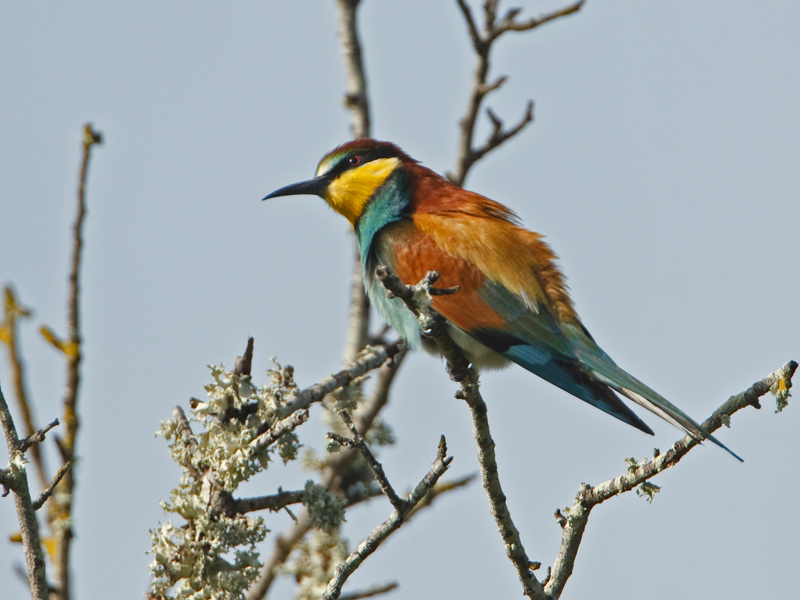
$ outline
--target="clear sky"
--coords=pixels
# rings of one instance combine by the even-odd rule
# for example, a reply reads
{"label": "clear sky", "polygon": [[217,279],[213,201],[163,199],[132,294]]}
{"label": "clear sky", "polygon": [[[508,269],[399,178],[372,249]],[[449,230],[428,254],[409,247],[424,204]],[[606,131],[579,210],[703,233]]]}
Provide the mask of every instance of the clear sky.
{"label": "clear sky", "polygon": [[[202,393],[210,362],[231,365],[250,334],[257,340],[254,371],[262,384],[270,355],[293,365],[303,386],[340,367],[353,243],[347,222],[314,197],[259,201],[275,188],[310,177],[320,156],[349,137],[349,118],[341,102],[345,78],[338,47],[334,2],[74,2],[66,3],[3,2],[0,18],[0,283],[13,282],[22,301],[37,311],[21,331],[30,389],[41,423],[60,415],[64,362],[35,333],[40,323],[65,331],[66,280],[82,124],[90,120],[107,137],[91,164],[83,294],[85,354],[76,510],[75,589],[78,600],[140,598],[149,581],[148,531],[164,518],[159,506],[180,476],[156,430],[174,406]],[[785,2],[589,2],[580,15],[501,41],[491,72],[511,79],[488,103],[510,123],[521,116],[528,97],[536,101],[535,122],[524,134],[477,165],[466,186],[515,208],[527,226],[546,235],[560,256],[579,312],[596,339],[618,363],[701,421],[723,401],[799,355],[800,147],[800,4]],[[742,465],[708,443],[653,483],[664,486],[652,505],[630,493],[594,510],[565,598],[790,598],[797,592],[800,528],[797,510],[800,412],[796,403],[778,416],[768,396],[761,411],[742,411],[718,437],[746,460]],[[571,503],[580,482],[598,483],[623,473],[625,456],[643,457],[670,446],[680,434],[654,416],[642,414],[657,434],[651,439],[517,368],[483,376],[506,494],[530,557],[550,565],[561,537],[552,512]],[[454,166],[459,120],[466,106],[473,61],[466,30],[454,2],[364,2],[361,24],[377,138],[392,140],[440,173]],[[346,590],[397,578],[401,587],[391,598],[515,598],[521,594],[479,484],[448,496],[390,539],[353,577]],[[387,415],[399,442],[380,456],[395,487],[406,491],[428,470],[440,434],[446,434],[456,477],[478,469],[469,416],[437,358],[418,354],[403,367]],[[391,512],[382,498],[349,514],[344,532],[354,545]],[[0,586],[4,600],[26,597],[10,565],[23,563],[21,548],[0,540]],[[301,485],[307,474],[274,469],[256,482],[254,494]],[[0,532],[4,540],[17,526],[12,502],[0,499]],[[321,448],[323,428],[314,424],[302,441]],[[0,383],[10,400],[12,390],[4,355]],[[556,5],[522,1],[528,16]],[[287,519],[266,517],[277,534]]]}

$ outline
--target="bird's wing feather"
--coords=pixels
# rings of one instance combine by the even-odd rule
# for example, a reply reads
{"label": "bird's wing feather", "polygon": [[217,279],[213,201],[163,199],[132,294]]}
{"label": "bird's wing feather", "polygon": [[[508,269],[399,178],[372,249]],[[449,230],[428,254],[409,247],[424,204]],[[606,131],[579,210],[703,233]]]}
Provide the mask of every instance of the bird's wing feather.
{"label": "bird's wing feather", "polygon": [[[646,433],[653,433],[607,386],[594,380],[584,372],[570,342],[551,313],[547,303],[540,300],[534,308],[522,294],[516,294],[492,279],[467,258],[452,255],[441,248],[435,239],[409,222],[390,225],[376,237],[374,248],[376,260],[390,267],[405,284],[416,284],[432,269],[441,275],[435,287],[461,287],[457,294],[433,297],[432,307],[454,325],[485,346],[529,370],[555,385]],[[387,318],[397,320],[397,315],[386,314]]]}

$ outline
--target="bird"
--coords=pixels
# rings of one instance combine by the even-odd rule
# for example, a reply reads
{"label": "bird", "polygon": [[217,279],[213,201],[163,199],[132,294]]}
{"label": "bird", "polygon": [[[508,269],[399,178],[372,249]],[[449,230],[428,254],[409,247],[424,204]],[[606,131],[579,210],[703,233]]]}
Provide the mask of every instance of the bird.
{"label": "bird", "polygon": [[415,160],[393,143],[363,137],[340,145],[322,158],[312,179],[283,187],[267,195],[263,200],[292,195],[317,195],[353,225],[362,266],[364,286],[371,302],[412,349],[422,346],[423,337],[420,323],[399,297],[389,297],[375,274],[377,266],[387,266],[405,285],[415,285],[431,270],[440,275],[434,287],[458,289],[458,293],[432,296],[432,308],[446,320],[448,333],[477,371],[502,367],[514,363],[589,404],[646,433],[654,433],[619,397],[625,397],[689,434],[697,441],[708,439],[741,461],[734,453],[679,408],[620,367],[600,347],[579,318],[555,254],[542,235],[524,228],[516,214],[505,205],[460,187]]}

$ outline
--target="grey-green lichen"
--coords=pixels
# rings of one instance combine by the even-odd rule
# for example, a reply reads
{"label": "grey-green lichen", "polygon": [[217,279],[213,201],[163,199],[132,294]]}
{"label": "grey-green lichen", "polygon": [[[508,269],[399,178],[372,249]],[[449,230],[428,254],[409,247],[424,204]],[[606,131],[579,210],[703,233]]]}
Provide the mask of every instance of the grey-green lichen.
{"label": "grey-green lichen", "polygon": [[339,526],[345,519],[344,510],[347,503],[346,499],[339,495],[332,493],[324,486],[319,485],[309,479],[305,484],[303,502],[308,511],[310,523],[317,528],[329,533]]}
{"label": "grey-green lichen", "polygon": [[328,583],[334,575],[336,567],[346,559],[348,555],[347,543],[339,536],[337,530],[329,533],[317,529],[310,537],[299,544],[286,565],[282,568],[283,573],[293,575],[298,583],[295,598],[299,600],[317,600],[326,589]]}
{"label": "grey-green lichen", "polygon": [[791,395],[789,390],[792,386],[792,381],[790,376],[787,375],[774,382],[770,388],[770,391],[773,395],[776,401],[776,408],[775,412],[778,413],[782,411],[788,404],[788,399]]}
{"label": "grey-green lichen", "polygon": [[[244,592],[257,577],[261,566],[255,544],[264,540],[268,531],[261,518],[225,514],[213,500],[221,490],[232,494],[241,483],[268,467],[271,453],[277,450],[284,462],[295,459],[300,445],[294,433],[285,434],[272,447],[260,449],[251,444],[264,424],[268,425],[285,416],[282,412],[286,404],[296,393],[291,367],[282,368],[277,364],[277,369],[269,372],[271,384],[257,389],[248,376],[237,376],[221,367],[210,366],[213,381],[205,386],[207,399],[193,404],[193,434],[176,419],[165,421],[157,433],[168,439],[170,455],[184,469],[180,484],[172,491],[170,501],[161,503],[165,513],[179,517],[184,523],[176,525],[170,520],[151,531],[153,561],[150,566],[153,577],[152,597],[181,600],[231,600],[243,598]],[[317,492],[309,494],[309,500],[317,512],[320,523],[336,523],[335,513],[343,509],[336,501]]]}
{"label": "grey-green lichen", "polygon": [[640,497],[645,498],[648,502],[652,503],[654,497],[662,488],[648,481],[646,481],[636,488],[636,494]]}

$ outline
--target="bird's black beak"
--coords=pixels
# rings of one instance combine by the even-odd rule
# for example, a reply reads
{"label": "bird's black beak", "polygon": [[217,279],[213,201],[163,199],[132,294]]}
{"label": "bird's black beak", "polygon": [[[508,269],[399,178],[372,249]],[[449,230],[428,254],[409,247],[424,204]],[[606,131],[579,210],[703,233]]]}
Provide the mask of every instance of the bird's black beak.
{"label": "bird's black beak", "polygon": [[315,195],[323,198],[331,179],[328,175],[323,175],[307,181],[289,185],[281,188],[271,193],[262,199],[265,200],[281,196],[300,195]]}

